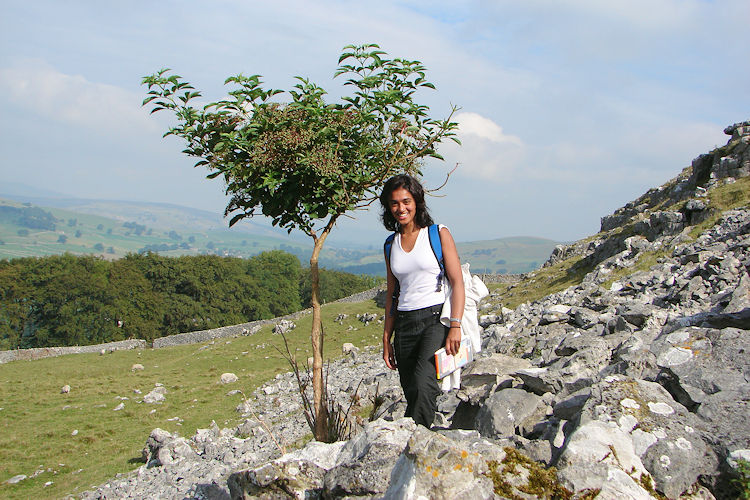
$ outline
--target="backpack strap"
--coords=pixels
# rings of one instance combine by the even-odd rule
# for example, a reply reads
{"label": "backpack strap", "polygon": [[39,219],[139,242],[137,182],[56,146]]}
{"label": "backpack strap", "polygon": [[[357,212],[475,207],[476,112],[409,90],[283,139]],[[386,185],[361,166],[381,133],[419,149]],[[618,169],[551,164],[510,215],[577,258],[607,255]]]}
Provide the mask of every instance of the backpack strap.
{"label": "backpack strap", "polygon": [[387,237],[384,243],[384,255],[387,262],[390,262],[390,257],[391,251],[395,237],[396,233],[394,232]]}
{"label": "backpack strap", "polygon": [[437,286],[436,291],[442,291],[442,283],[445,276],[445,269],[441,242],[439,232],[439,224],[434,224],[428,227],[428,232],[429,240],[431,248],[440,268],[440,272],[437,278]]}
{"label": "backpack strap", "polygon": [[[394,232],[387,237],[384,243],[384,255],[386,264],[390,269],[390,260],[391,252],[396,233]],[[390,314],[393,315],[395,314],[397,305],[397,301],[400,294],[400,285],[398,279],[396,279],[396,283],[392,297],[392,301]]]}

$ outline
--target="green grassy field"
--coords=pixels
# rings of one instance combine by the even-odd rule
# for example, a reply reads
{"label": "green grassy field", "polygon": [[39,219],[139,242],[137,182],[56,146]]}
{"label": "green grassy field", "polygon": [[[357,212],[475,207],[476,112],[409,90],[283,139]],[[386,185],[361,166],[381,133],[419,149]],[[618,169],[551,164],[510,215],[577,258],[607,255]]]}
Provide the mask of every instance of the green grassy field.
{"label": "green grassy field", "polygon": [[540,267],[549,257],[552,251],[560,242],[541,238],[529,237],[509,237],[500,239],[470,242],[457,244],[458,249],[462,262],[469,262],[473,273],[482,273],[515,274],[529,272]]}
{"label": "green grassy field", "polygon": [[[28,228],[18,224],[15,217],[0,211],[0,259],[40,256],[66,253],[99,255],[108,259],[115,259],[148,248],[162,255],[174,257],[185,255],[211,254],[240,257],[250,257],[263,251],[280,249],[296,255],[304,266],[308,262],[312,247],[310,243],[273,236],[270,229],[247,223],[250,230],[229,229],[219,216],[182,207],[146,205],[134,203],[79,200],[80,204],[65,208],[39,207],[55,216],[58,221],[54,230],[40,230]],[[557,242],[548,239],[529,237],[511,237],[499,239],[457,243],[462,262],[470,262],[475,273],[523,273],[537,268],[547,259]],[[326,246],[319,257],[321,266],[333,269],[343,269],[356,274],[384,275],[382,247],[376,245],[371,248],[341,248]],[[21,208],[35,206],[0,198],[0,206]],[[131,223],[143,226],[137,231]]]}
{"label": "green grassy field", "polygon": [[[73,355],[30,361],[19,361],[0,365],[0,419],[4,444],[0,452],[0,499],[58,498],[79,493],[104,482],[118,473],[128,471],[140,466],[141,451],[151,430],[157,426],[190,438],[198,428],[208,427],[213,419],[221,427],[229,427],[242,422],[234,409],[241,401],[240,395],[226,396],[231,389],[240,389],[247,395],[277,373],[289,371],[288,365],[272,345],[283,346],[282,340],[266,327],[253,336],[219,339],[214,342],[152,350],[119,351],[103,355]],[[359,303],[334,303],[322,307],[326,341],[326,357],[337,358],[345,341],[359,346],[379,344],[383,327],[376,323],[365,326],[355,319],[357,313],[380,312],[373,300]],[[306,359],[311,351],[309,337],[311,318],[308,314],[296,322],[298,327],[287,336],[300,359]],[[168,391],[165,403],[153,405],[136,403],[157,384],[162,383]],[[225,372],[235,373],[240,379],[236,384],[219,385],[219,376]],[[25,474],[30,478],[12,486],[4,482],[17,474]],[[350,314],[341,326],[332,320],[340,313]],[[135,362],[144,365],[144,371],[130,371]],[[61,394],[61,386],[71,385],[71,393]],[[126,406],[120,411],[113,410],[121,401]]]}
{"label": "green grassy field", "polygon": [[[143,228],[136,231],[129,220],[120,220],[57,208],[42,207],[58,220],[55,230],[43,230],[28,228],[18,224],[13,216],[0,214],[0,258],[10,258],[40,256],[65,253],[98,255],[110,259],[119,258],[150,246],[155,248],[160,246],[177,247],[173,250],[162,250],[157,253],[168,256],[191,255],[206,253],[247,257],[269,250],[286,249],[292,253],[303,255],[309,252],[304,246],[292,244],[283,239],[230,230],[220,227],[200,229],[203,225],[197,224],[193,230],[184,225],[177,230],[139,223]],[[0,206],[23,208],[23,204],[8,200],[0,200]]]}

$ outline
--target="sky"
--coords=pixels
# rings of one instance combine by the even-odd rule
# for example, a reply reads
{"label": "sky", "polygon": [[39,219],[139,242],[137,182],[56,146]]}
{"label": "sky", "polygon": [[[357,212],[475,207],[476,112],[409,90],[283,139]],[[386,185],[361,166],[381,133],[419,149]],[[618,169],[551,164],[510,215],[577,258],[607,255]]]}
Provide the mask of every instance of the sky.
{"label": "sky", "polygon": [[[0,40],[0,187],[22,184],[72,197],[172,203],[222,213],[227,201],[221,180],[206,180],[207,170],[193,168],[194,160],[182,154],[183,145],[175,137],[161,138],[172,122],[167,114],[151,114],[141,104],[146,92],[141,78],[167,66],[192,83],[209,100],[220,100],[228,90],[223,84],[227,76],[259,74],[270,88],[290,89],[296,75],[309,78],[327,90],[332,102],[348,91],[333,74],[344,45],[376,43],[391,56],[422,61],[436,89],[417,94],[435,118],[445,118],[456,104],[461,148],[448,143],[441,150],[446,162],[427,162],[424,180],[427,189],[439,186],[451,168],[460,165],[437,197],[427,198],[434,219],[449,226],[457,242],[516,236],[534,236],[569,242],[598,232],[600,218],[678,174],[695,157],[727,142],[723,127],[750,118],[750,46],[744,42],[750,11],[748,0],[643,0],[391,1],[367,2],[330,0],[258,2],[244,0],[103,2],[97,1],[1,0]],[[380,243],[386,235],[375,210],[353,213],[334,230],[331,242]]]}

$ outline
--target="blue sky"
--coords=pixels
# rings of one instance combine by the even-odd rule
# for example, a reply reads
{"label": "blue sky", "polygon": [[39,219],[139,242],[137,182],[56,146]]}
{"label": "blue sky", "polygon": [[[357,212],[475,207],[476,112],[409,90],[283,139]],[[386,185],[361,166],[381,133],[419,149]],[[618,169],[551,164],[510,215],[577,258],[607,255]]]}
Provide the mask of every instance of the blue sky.
{"label": "blue sky", "polygon": [[[160,138],[170,122],[168,116],[151,115],[140,105],[145,93],[140,78],[168,66],[189,80],[211,100],[223,97],[223,79],[233,74],[261,74],[270,86],[290,89],[294,75],[307,76],[328,90],[333,100],[343,92],[341,81],[331,79],[342,47],[350,43],[378,42],[391,56],[422,60],[438,90],[421,95],[436,117],[445,116],[453,103],[459,105],[462,147],[445,146],[446,163],[427,164],[425,182],[434,188],[455,163],[461,164],[440,197],[428,200],[435,219],[449,226],[459,241],[526,235],[570,241],[597,232],[600,217],[674,176],[697,155],[725,143],[724,126],[750,118],[750,48],[743,42],[750,16],[750,2],[739,0],[712,2],[692,0],[630,1],[568,0],[391,2],[297,1],[280,2],[220,1],[101,2],[87,1],[4,1],[0,35],[0,184],[20,182],[76,197],[168,202],[222,213],[226,202],[220,181],[205,179],[205,171],[192,168],[193,161],[180,153],[182,146],[175,138]],[[385,234],[374,213],[355,213],[356,220],[342,221],[332,241],[381,242]]]}

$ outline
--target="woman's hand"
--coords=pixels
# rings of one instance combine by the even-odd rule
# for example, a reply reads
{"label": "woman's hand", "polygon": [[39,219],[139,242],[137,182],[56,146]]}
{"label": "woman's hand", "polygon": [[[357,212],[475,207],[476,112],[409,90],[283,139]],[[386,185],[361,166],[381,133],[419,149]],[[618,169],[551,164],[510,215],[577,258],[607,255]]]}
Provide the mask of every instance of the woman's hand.
{"label": "woman's hand", "polygon": [[451,327],[449,331],[445,344],[446,353],[449,355],[456,355],[460,349],[461,337],[461,329],[457,327]]}
{"label": "woman's hand", "polygon": [[390,342],[384,342],[383,358],[387,367],[392,370],[397,370],[397,364],[394,351],[393,346]]}

